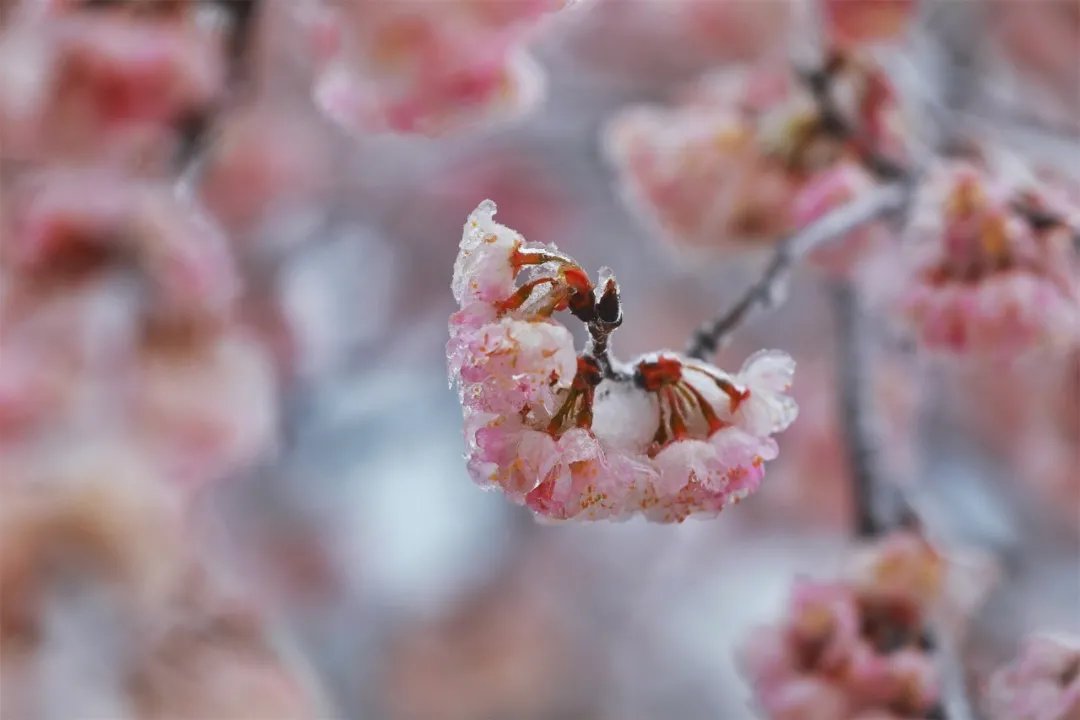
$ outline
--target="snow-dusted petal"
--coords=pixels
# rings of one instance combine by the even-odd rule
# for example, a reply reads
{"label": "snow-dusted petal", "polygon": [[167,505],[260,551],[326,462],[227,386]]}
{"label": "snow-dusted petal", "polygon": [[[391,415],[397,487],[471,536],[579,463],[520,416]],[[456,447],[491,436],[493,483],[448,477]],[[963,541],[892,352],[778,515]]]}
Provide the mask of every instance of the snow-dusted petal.
{"label": "snow-dusted petal", "polygon": [[520,234],[494,221],[493,217],[497,210],[495,203],[485,199],[470,215],[465,224],[454,269],[452,289],[455,298],[462,307],[470,300],[497,302],[505,299],[513,293],[515,273],[512,263],[512,255],[524,242]]}
{"label": "snow-dusted petal", "polygon": [[787,354],[777,350],[762,350],[750,356],[743,365],[736,377],[737,382],[749,390],[749,397],[740,404],[736,414],[736,423],[748,432],[759,437],[764,437],[785,429],[797,418],[798,408],[793,398],[788,394],[792,385],[795,367],[795,361]]}

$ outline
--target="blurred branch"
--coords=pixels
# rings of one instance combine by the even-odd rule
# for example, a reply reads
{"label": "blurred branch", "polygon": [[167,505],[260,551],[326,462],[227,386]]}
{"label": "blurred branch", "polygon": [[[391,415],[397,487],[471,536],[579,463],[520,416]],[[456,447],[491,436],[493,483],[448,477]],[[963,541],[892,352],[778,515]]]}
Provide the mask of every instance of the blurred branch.
{"label": "blurred branch", "polygon": [[872,400],[872,382],[870,378],[870,349],[862,327],[863,319],[857,291],[850,283],[840,280],[830,286],[830,296],[837,335],[839,360],[837,381],[838,401],[850,474],[854,524],[856,536],[866,538],[881,534],[885,528],[875,505],[875,484],[881,477],[879,441],[878,429],[874,426],[870,404]]}
{"label": "blurred branch", "polygon": [[1054,213],[1033,205],[1020,198],[1012,204],[1012,209],[1023,216],[1033,229],[1037,231],[1044,231],[1059,228],[1067,229],[1071,236],[1073,245],[1077,252],[1080,252],[1080,228]]}
{"label": "blurred branch", "polygon": [[975,716],[969,696],[964,675],[963,663],[954,639],[950,633],[939,625],[934,632],[936,658],[940,675],[942,697],[941,702],[943,717],[949,720],[974,720]]}
{"label": "blurred branch", "polygon": [[[857,289],[846,281],[837,281],[830,288],[833,313],[837,328],[839,362],[837,384],[839,409],[850,473],[855,533],[858,538],[873,538],[897,528],[920,528],[922,523],[898,484],[890,478],[881,457],[881,433],[874,407],[871,348],[866,330],[866,319]],[[964,676],[963,667],[954,639],[946,628],[937,626],[930,629],[942,690],[942,698],[929,717],[945,720],[974,720]],[[881,506],[887,496],[893,504],[886,513]]]}
{"label": "blurred branch", "polygon": [[863,225],[886,216],[903,208],[908,198],[908,183],[895,183],[881,186],[832,211],[778,242],[772,256],[761,277],[750,286],[728,311],[719,317],[704,324],[696,331],[686,351],[687,356],[704,359],[716,350],[738,326],[745,322],[757,309],[769,309],[779,304],[795,264],[810,251]]}
{"label": "blurred branch", "polygon": [[[229,91],[235,91],[236,87],[242,85],[245,78],[245,64],[250,62],[248,54],[262,0],[204,0],[209,4],[219,6],[228,24],[227,44],[228,78]],[[176,165],[183,172],[207,147],[215,118],[221,109],[219,101],[209,106],[197,109],[181,123],[179,130],[180,140],[176,156]]]}

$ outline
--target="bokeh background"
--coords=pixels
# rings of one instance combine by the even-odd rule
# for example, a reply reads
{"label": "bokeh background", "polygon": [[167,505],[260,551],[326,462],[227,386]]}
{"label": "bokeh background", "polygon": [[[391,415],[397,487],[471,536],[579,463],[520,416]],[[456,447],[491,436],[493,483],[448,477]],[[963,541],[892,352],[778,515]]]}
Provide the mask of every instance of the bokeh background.
{"label": "bokeh background", "polygon": [[[225,229],[245,282],[241,315],[274,356],[278,400],[273,439],[219,480],[198,489],[182,542],[260,618],[274,656],[302,690],[311,716],[414,720],[753,718],[736,656],[754,627],[779,615],[794,576],[835,574],[849,541],[849,500],[834,397],[834,338],[823,277],[800,270],[784,306],[743,329],[718,360],[731,367],[760,346],[783,348],[800,364],[794,392],[802,410],[759,494],[715,520],[662,527],[643,522],[549,525],[471,482],[464,469],[460,406],[445,377],[446,319],[455,308],[448,284],[464,218],[485,197],[499,204],[498,219],[534,241],[555,243],[590,269],[610,265],[621,280],[626,321],[614,339],[619,356],[684,345],[693,327],[730,303],[763,266],[764,249],[723,257],[688,257],[667,246],[625,201],[603,149],[603,126],[629,104],[666,101],[684,82],[717,65],[800,52],[809,35],[803,10],[777,0],[707,0],[700,19],[688,21],[677,0],[592,0],[547,18],[529,41],[546,74],[546,94],[534,112],[438,138],[351,132],[322,117],[311,99],[311,54],[296,30],[296,4],[281,0],[260,5],[241,86],[220,104],[186,179],[201,202]],[[924,512],[929,529],[950,548],[978,548],[973,566],[990,557],[1000,563],[1000,581],[974,619],[965,650],[973,676],[1009,656],[1020,634],[1043,627],[1080,630],[1080,358],[1075,351],[1035,357],[1015,367],[975,366],[922,355],[882,317],[876,324],[875,382],[890,464]],[[924,2],[906,49],[884,54],[911,94],[913,119],[931,143],[944,131],[934,102],[948,109],[951,133],[978,132],[1069,173],[1080,167],[1080,20],[1046,52],[1040,27],[1020,33],[1015,7],[1030,17],[1051,12],[1052,0]],[[38,656],[74,657],[48,666],[57,685],[35,684],[5,656],[4,693],[58,692],[67,697],[34,717],[77,717],[104,681],[84,668],[117,660],[92,627],[74,645],[92,647],[80,661],[70,646],[40,646]],[[3,180],[9,189],[30,162],[11,143],[4,150]],[[47,452],[61,455],[80,444],[62,435]],[[5,543],[16,543],[14,519],[6,518]],[[5,602],[18,581],[5,574]],[[5,64],[26,60],[9,49]]]}

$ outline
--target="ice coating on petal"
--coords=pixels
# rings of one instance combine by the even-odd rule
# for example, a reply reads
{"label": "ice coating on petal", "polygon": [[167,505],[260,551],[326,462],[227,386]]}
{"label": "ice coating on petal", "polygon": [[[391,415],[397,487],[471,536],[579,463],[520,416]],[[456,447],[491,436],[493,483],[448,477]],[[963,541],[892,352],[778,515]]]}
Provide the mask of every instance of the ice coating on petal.
{"label": "ice coating on petal", "polygon": [[717,464],[717,452],[715,447],[706,441],[696,440],[681,440],[673,443],[661,451],[654,459],[655,466],[661,475],[656,489],[660,495],[675,494],[689,483],[696,483],[706,487],[714,485],[712,476]]}
{"label": "ice coating on petal", "polygon": [[798,412],[797,404],[789,394],[794,375],[795,361],[786,353],[774,350],[762,350],[750,356],[743,365],[735,380],[749,390],[749,397],[741,403],[736,414],[736,420],[739,425],[752,434],[762,437],[784,430],[796,419]]}
{"label": "ice coating on petal", "polygon": [[777,442],[770,437],[762,438],[756,437],[735,427],[728,427],[718,431],[710,437],[710,443],[715,449],[720,462],[725,469],[726,487],[733,499],[740,499],[757,490],[764,476],[764,463],[775,459],[779,453]]}
{"label": "ice coating on petal", "polygon": [[514,252],[521,246],[523,239],[517,232],[495,222],[493,217],[497,209],[494,201],[484,200],[470,215],[465,224],[454,269],[452,292],[459,305],[463,306],[470,301],[498,302],[513,293],[515,272],[511,262]]}
{"label": "ice coating on petal", "polygon": [[559,393],[569,386],[577,369],[572,335],[566,328],[554,322],[527,322],[505,317],[495,322],[486,323],[474,328],[460,325],[448,344],[448,356],[451,378],[459,384],[462,403],[469,409],[504,414],[514,414],[524,409],[550,416],[556,409]]}
{"label": "ice coating on petal", "polygon": [[470,456],[469,469],[474,481],[483,486],[501,487],[509,497],[517,502],[523,502],[526,494],[533,490],[554,468],[557,456],[555,442],[549,435],[509,423],[491,422],[475,430],[473,443],[476,450]]}

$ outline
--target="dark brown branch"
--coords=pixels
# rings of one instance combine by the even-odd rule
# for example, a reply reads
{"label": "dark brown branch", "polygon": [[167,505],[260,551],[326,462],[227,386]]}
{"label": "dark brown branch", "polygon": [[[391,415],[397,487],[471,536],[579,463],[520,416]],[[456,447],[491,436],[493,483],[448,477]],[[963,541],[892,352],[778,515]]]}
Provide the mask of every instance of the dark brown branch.
{"label": "dark brown branch", "polygon": [[908,188],[905,183],[894,183],[875,188],[847,204],[832,211],[778,242],[772,256],[761,277],[747,289],[730,310],[723,315],[702,325],[696,332],[686,351],[690,357],[705,359],[717,349],[723,341],[757,309],[767,309],[778,304],[795,263],[812,250],[865,224],[884,217],[901,209],[907,202]]}

